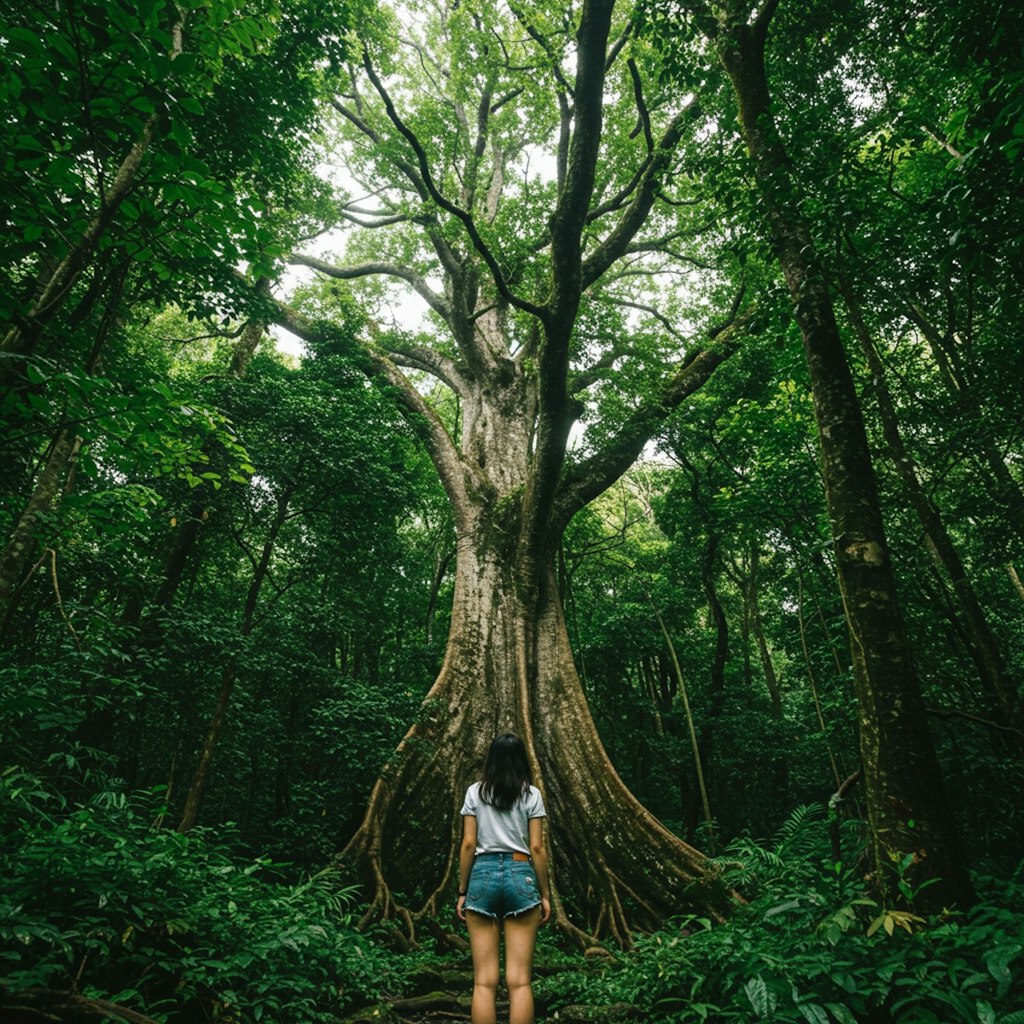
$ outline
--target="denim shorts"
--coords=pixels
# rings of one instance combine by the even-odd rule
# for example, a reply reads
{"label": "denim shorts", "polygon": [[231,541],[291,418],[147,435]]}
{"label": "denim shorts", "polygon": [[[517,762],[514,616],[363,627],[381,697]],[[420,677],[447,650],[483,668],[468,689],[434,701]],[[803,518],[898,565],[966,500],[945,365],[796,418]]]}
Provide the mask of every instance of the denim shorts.
{"label": "denim shorts", "polygon": [[513,860],[512,853],[484,853],[476,855],[468,885],[465,909],[497,919],[521,914],[539,905],[541,901],[533,862]]}

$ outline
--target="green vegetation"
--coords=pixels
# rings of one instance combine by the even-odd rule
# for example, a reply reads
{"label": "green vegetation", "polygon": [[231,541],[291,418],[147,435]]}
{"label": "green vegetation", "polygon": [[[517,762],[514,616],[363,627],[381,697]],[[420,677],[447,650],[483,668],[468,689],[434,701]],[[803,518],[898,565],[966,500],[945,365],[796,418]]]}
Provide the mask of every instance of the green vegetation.
{"label": "green vegetation", "polygon": [[[626,1002],[641,1008],[644,1018],[682,1024],[770,1021],[818,1024],[881,1022],[925,1024],[1019,1024],[1024,1017],[1024,920],[1022,879],[978,881],[984,899],[968,912],[951,912],[927,921],[908,910],[881,906],[865,896],[857,872],[836,872],[830,861],[824,808],[807,806],[797,809],[767,847],[745,840],[734,840],[718,860],[726,877],[754,897],[724,927],[692,916],[671,922],[665,929],[639,939],[633,952],[611,967],[562,975],[541,988],[555,1007],[569,1003],[603,1005]],[[863,840],[852,822],[843,845],[855,855]]]}
{"label": "green vegetation", "polygon": [[452,928],[450,844],[458,801],[496,724],[527,734],[548,805],[558,913],[541,947],[540,1006],[552,1021],[623,1003],[650,1021],[848,1024],[1024,1024],[1024,308],[1024,86],[1022,5],[923,0],[913,10],[880,2],[623,2],[377,4],[313,0],[29,0],[0,9],[0,800],[0,1015],[5,1021],[326,1022],[379,1009],[429,983],[464,986],[465,950]]}
{"label": "green vegetation", "polygon": [[[265,857],[246,862],[237,854],[238,840],[231,829],[205,830],[185,836],[158,826],[166,810],[159,793],[130,795],[116,788],[103,788],[95,770],[90,775],[95,792],[86,803],[73,805],[39,779],[9,768],[2,779],[4,841],[0,855],[5,884],[0,900],[5,986],[11,990],[67,988],[71,977],[80,995],[124,1006],[145,1005],[147,1014],[163,1020],[229,1019],[242,1006],[248,1020],[335,1021],[340,1010],[394,988],[400,972],[389,956],[353,928],[351,894],[323,876],[298,884],[287,882],[287,866]],[[83,765],[69,755],[60,757],[60,777],[66,783],[82,773]]]}

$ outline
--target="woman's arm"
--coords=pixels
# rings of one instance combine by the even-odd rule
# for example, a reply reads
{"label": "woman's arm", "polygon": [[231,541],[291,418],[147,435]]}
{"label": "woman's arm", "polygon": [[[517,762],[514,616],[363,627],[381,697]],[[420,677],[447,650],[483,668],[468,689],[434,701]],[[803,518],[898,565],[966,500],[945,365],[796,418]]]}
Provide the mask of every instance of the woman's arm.
{"label": "woman's arm", "polygon": [[460,867],[457,908],[457,915],[465,921],[465,912],[464,907],[469,880],[475,856],[477,839],[477,820],[475,816],[469,815],[463,815],[463,836],[460,848],[459,863]]}
{"label": "woman's arm", "polygon": [[531,856],[538,883],[542,904],[542,913],[541,924],[547,922],[551,915],[548,857],[543,838],[543,818],[531,818],[529,822],[529,836]]}

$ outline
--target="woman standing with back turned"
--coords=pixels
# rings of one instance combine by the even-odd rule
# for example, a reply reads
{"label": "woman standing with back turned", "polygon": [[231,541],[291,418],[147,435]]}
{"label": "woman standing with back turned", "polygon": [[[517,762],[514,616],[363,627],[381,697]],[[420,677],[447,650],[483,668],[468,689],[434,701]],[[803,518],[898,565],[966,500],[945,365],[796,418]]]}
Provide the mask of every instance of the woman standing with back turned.
{"label": "woman standing with back turned", "polygon": [[507,732],[493,739],[484,764],[482,780],[469,786],[462,809],[463,835],[460,853],[460,879],[457,912],[467,922],[474,969],[474,985],[471,1014],[472,1024],[495,1024],[499,961],[499,920],[503,924],[506,961],[506,981],[510,1005],[510,1024],[533,1024],[532,963],[538,927],[551,917],[547,854],[543,843],[542,820],[546,813],[540,791],[531,784],[525,745],[516,735]]}

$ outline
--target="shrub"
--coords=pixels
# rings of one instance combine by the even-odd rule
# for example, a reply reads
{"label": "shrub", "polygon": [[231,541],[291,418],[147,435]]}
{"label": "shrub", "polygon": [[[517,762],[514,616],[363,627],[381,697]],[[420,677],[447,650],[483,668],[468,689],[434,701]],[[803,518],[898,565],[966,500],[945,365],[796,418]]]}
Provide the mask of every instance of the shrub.
{"label": "shrub", "polygon": [[758,896],[721,926],[695,916],[675,921],[657,933],[638,939],[634,950],[605,971],[558,978],[556,1004],[630,1002],[644,1009],[650,1018],[682,1024],[768,1021],[783,1024],[1024,1024],[1024,886],[1019,878],[1000,884],[986,883],[991,898],[968,911],[926,920],[905,909],[882,907],[855,888],[855,877],[838,875],[821,841],[816,859],[809,836],[816,830],[824,837],[822,808],[799,808],[768,849],[744,839],[733,844],[719,863],[734,877],[742,876]]}
{"label": "shrub", "polygon": [[0,866],[5,882],[0,899],[0,955],[8,991],[77,986],[81,993],[130,1006],[154,1018],[168,1022],[225,1016],[299,1024],[333,1020],[346,1005],[373,999],[396,978],[385,954],[354,928],[349,912],[352,891],[340,890],[330,874],[292,885],[281,879],[282,867],[262,858],[242,863],[232,851],[230,833],[205,830],[184,836],[155,826],[159,794],[129,795],[111,788],[76,806],[66,806],[60,795],[23,771],[9,768],[0,778]]}

